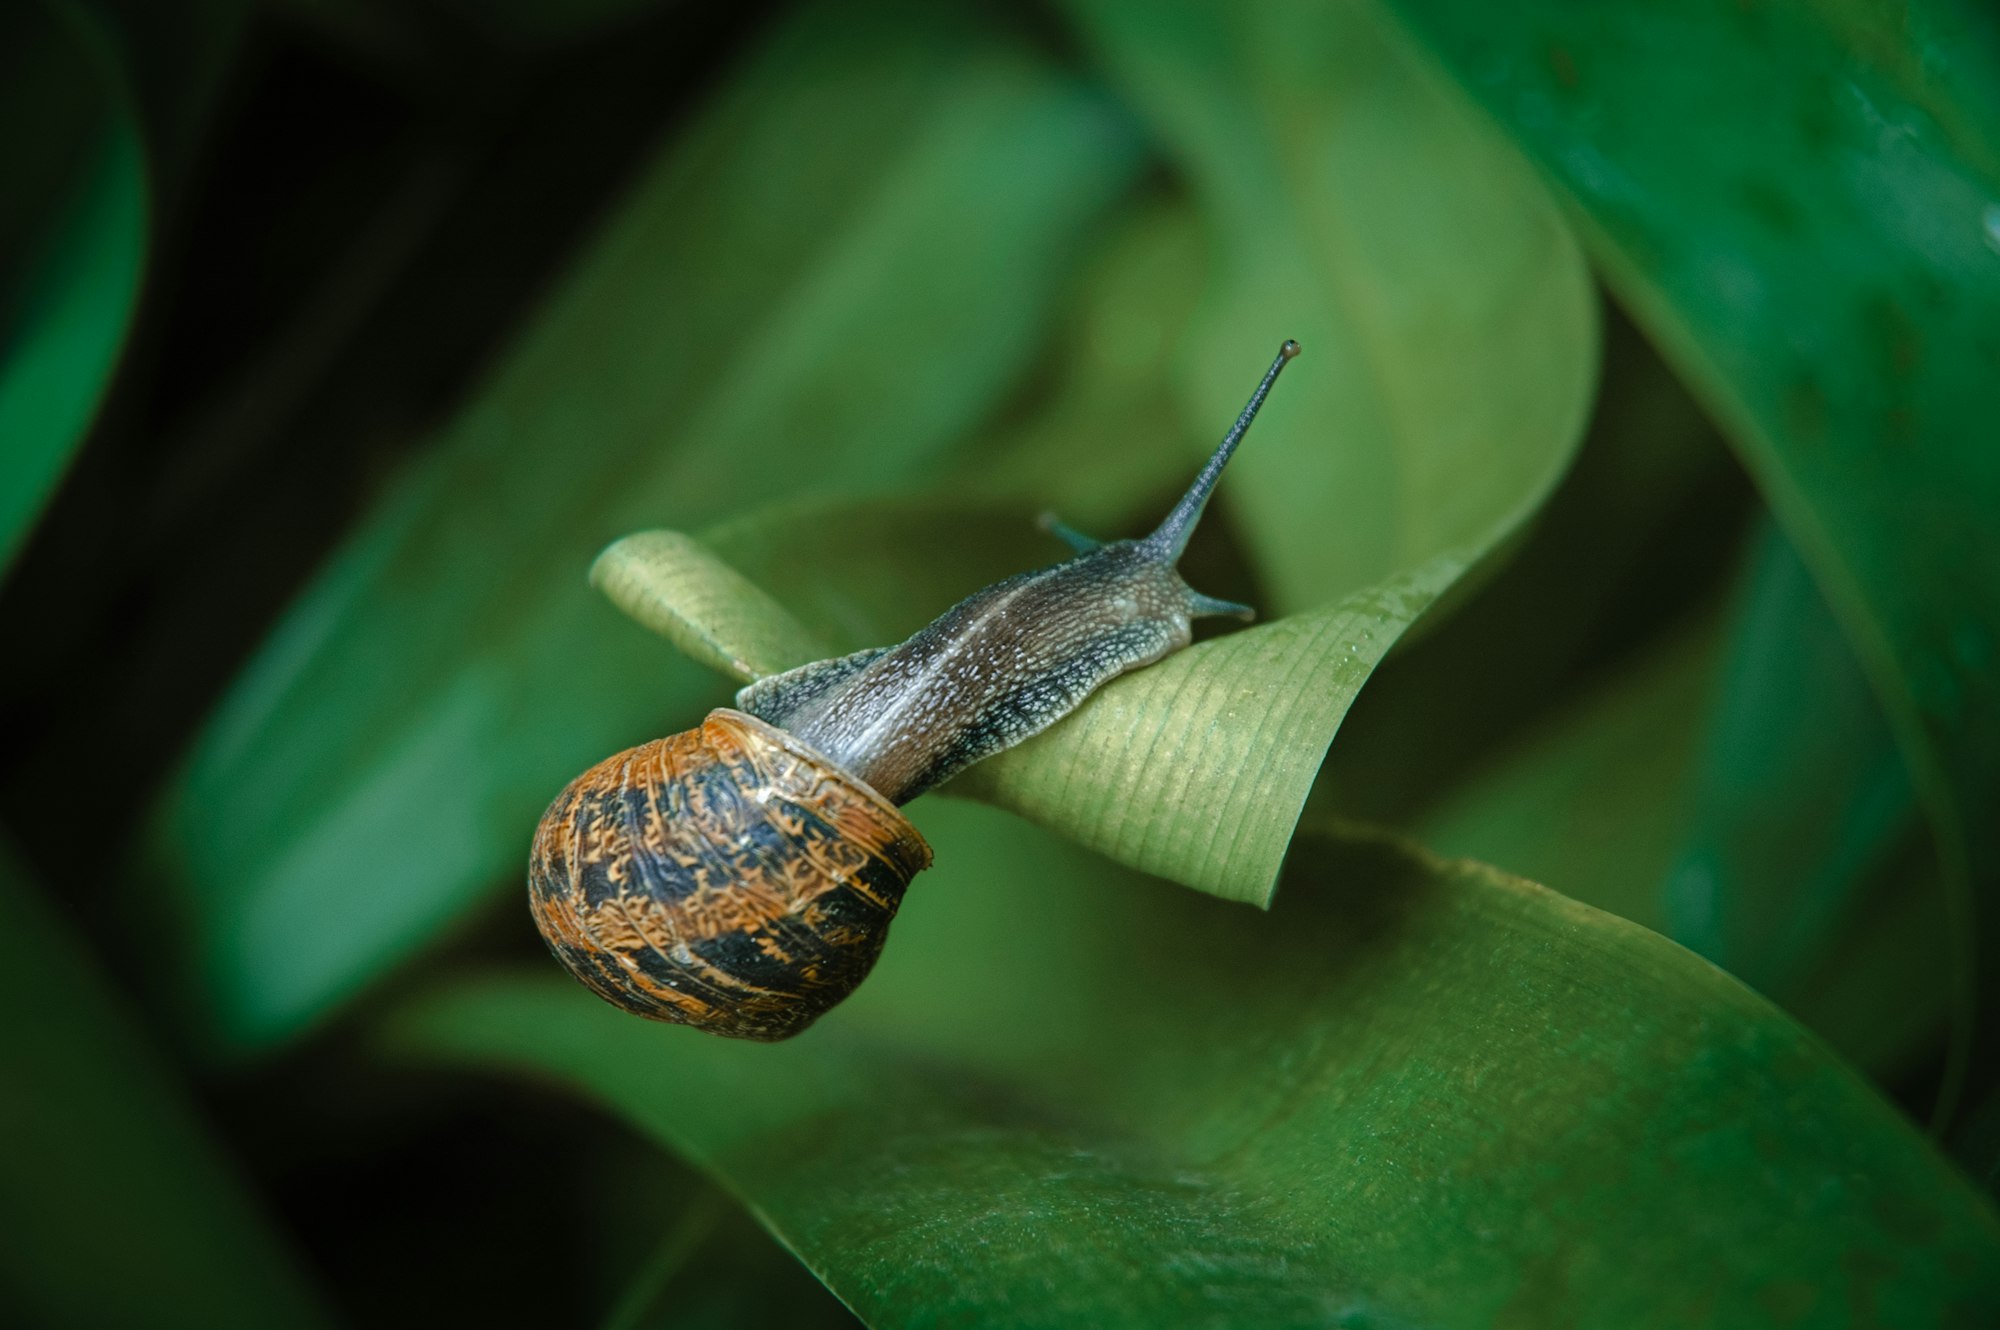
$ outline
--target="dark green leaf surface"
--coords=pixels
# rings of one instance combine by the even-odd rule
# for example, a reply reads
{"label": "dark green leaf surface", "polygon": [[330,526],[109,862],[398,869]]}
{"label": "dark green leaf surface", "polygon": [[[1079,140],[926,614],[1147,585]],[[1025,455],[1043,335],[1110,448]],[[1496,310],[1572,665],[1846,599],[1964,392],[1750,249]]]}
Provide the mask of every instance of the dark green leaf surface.
{"label": "dark green leaf surface", "polygon": [[509,1067],[573,1084],[715,1173],[872,1325],[1159,1325],[1982,1325],[2000,1313],[2000,1226],[1980,1198],[1890,1109],[1797,1027],[1733,980],[1657,935],[1476,864],[1440,861],[1381,841],[1303,841],[1275,910],[1261,915],[1133,879],[1094,876],[1088,859],[978,810],[945,803],[925,818],[940,866],[914,889],[879,973],[856,999],[797,1042],[752,1048],[629,1019],[554,976],[472,983],[421,1005],[399,1028],[402,1043],[472,1064]]}
{"label": "dark green leaf surface", "polygon": [[1711,613],[1678,631],[1634,665],[1544,719],[1531,735],[1468,772],[1414,823],[1415,834],[1439,852],[1507,863],[1558,891],[1662,932],[1666,931],[1664,884],[1685,836],[1706,719],[1711,713],[1727,639],[1719,615]]}
{"label": "dark green leaf surface", "polygon": [[0,18],[0,237],[0,572],[11,561],[95,416],[134,313],[147,244],[148,192],[139,132],[131,99],[102,32],[75,7],[30,3]]}
{"label": "dark green leaf surface", "polygon": [[[1696,776],[1687,832],[1664,885],[1666,932],[1767,994],[1783,994],[1823,954],[1871,877],[1879,871],[1919,815],[1906,770],[1873,692],[1794,548],[1768,526],[1753,557]],[[1941,973],[1949,968],[1950,955],[1939,952],[1932,961]]]}
{"label": "dark green leaf surface", "polygon": [[793,1256],[758,1228],[754,1220],[712,1186],[703,1199],[681,1212],[666,1227],[666,1233],[599,1330],[753,1330],[757,1327],[783,1327],[787,1330],[850,1330],[859,1323]]}
{"label": "dark green leaf surface", "polygon": [[[1314,788],[1309,812],[1406,827],[1503,746],[1527,740],[1613,668],[1662,634],[1731,569],[1745,502],[1732,459],[1698,407],[1635,328],[1613,307],[1607,324],[1603,378],[1591,425],[1573,468],[1489,578],[1477,579],[1460,610],[1390,656],[1349,713]],[[1524,863],[1513,870],[1555,886]],[[1504,857],[1473,853],[1487,862],[1513,864]]]}
{"label": "dark green leaf surface", "polygon": [[1904,6],[1768,4],[1691,0],[1640,6],[1587,6],[1550,0],[1507,8],[1456,0],[1399,0],[1399,8],[1478,99],[1521,141],[1577,204],[1604,274],[1729,429],[1785,529],[1817,577],[1877,686],[1937,829],[1950,882],[2000,883],[2000,820],[1991,813],[2000,770],[2000,449],[1994,446],[1994,384],[2000,381],[2000,119],[2000,68],[1991,18],[1945,0]]}
{"label": "dark green leaf surface", "polygon": [[[1873,699],[1849,691],[1801,692],[1749,720],[1741,689],[1764,673],[1767,648],[1787,631],[1753,616],[1709,611],[1682,627],[1631,667],[1542,721],[1529,738],[1493,754],[1415,822],[1416,833],[1444,853],[1503,859],[1578,900],[1670,934],[1688,888],[1687,865],[1700,853],[1710,918],[1768,920],[1769,932],[1737,943],[1746,978],[1855,1063],[1885,1080],[1913,1073],[1937,1049],[1950,997],[1944,891],[1930,847],[1909,837],[1864,837],[1837,814],[1813,824],[1807,812],[1823,788],[1812,776],[1758,791],[1763,821],[1747,821],[1720,794],[1748,768],[1783,769],[1797,764],[1802,746],[1849,779],[1828,784],[1851,795],[1872,791],[1869,737],[1880,723]],[[1758,585],[1749,600],[1753,607],[1810,587]],[[1818,679],[1840,678],[1842,661],[1821,658]]]}
{"label": "dark green leaf surface", "polygon": [[810,7],[785,22],[692,131],[640,181],[609,227],[425,463],[404,477],[296,606],[214,717],[164,806],[156,844],[195,912],[203,976],[224,1035],[263,1042],[294,1032],[423,940],[516,866],[539,808],[574,771],[689,714],[714,688],[620,623],[579,584],[593,554],[615,535],[663,520],[699,520],[785,494],[876,484],[918,473],[994,404],[1033,348],[1081,234],[1139,169],[1140,148],[1111,107],[1002,36],[924,7]]}
{"label": "dark green leaf surface", "polygon": [[18,1326],[309,1327],[327,1323],[289,1256],[246,1195],[228,1163],[82,946],[51,911],[4,843],[0,845],[0,1140],[0,1232],[0,1318]]}

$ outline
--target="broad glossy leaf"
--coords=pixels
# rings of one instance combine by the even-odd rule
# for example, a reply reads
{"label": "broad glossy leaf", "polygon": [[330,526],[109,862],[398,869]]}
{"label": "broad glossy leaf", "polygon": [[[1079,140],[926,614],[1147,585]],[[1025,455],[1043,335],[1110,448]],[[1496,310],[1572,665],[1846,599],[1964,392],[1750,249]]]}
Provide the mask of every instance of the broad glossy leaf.
{"label": "broad glossy leaf", "polygon": [[716,1175],[870,1324],[1157,1325],[1846,1325],[1859,1313],[1888,1324],[1975,1324],[2000,1314],[2000,1225],[1978,1195],[1823,1046],[1732,979],[1657,935],[1474,863],[1441,861],[1380,840],[1302,840],[1275,910],[1261,915],[1129,877],[977,809],[944,804],[930,820],[939,866],[913,889],[879,973],[852,1002],[791,1044],[749,1047],[629,1019],[553,975],[465,984],[417,1007],[400,1025],[400,1042],[434,1055],[566,1081]]}
{"label": "broad glossy leaf", "polygon": [[98,411],[135,309],[147,245],[148,191],[135,108],[106,38],[87,14],[73,5],[15,5],[0,22],[0,265],[0,572],[18,549]]}
{"label": "broad glossy leaf", "polygon": [[[1898,6],[1787,3],[1747,6],[1692,0],[1637,6],[1585,6],[1550,0],[1506,8],[1457,0],[1398,0],[1399,11],[1574,200],[1604,275],[1726,425],[1779,520],[1813,570],[1875,684],[1938,832],[1949,882],[1988,893],[2000,879],[2000,823],[1990,807],[2000,780],[2000,533],[2000,450],[1993,446],[1993,389],[2000,363],[2000,61],[1990,17],[1947,0]],[[1989,908],[1981,934],[2000,943]]]}
{"label": "broad glossy leaf", "polygon": [[1140,148],[1112,107],[1005,35],[931,6],[813,6],[787,17],[687,135],[660,158],[430,456],[402,478],[292,610],[212,719],[164,804],[155,844],[194,909],[202,973],[222,1034],[253,1043],[292,1034],[430,936],[496,880],[514,876],[534,816],[566,778],[603,754],[652,736],[716,695],[700,672],[669,660],[580,589],[581,570],[610,538],[663,520],[688,522],[825,487],[857,489],[923,473],[997,401],[1036,344],[1083,233],[1141,166]]}
{"label": "broad glossy leaf", "polygon": [[0,1315],[14,1325],[209,1327],[317,1326],[328,1323],[291,1257],[245,1191],[230,1162],[79,940],[58,919],[6,844],[0,842],[0,1138],[0,1230]]}

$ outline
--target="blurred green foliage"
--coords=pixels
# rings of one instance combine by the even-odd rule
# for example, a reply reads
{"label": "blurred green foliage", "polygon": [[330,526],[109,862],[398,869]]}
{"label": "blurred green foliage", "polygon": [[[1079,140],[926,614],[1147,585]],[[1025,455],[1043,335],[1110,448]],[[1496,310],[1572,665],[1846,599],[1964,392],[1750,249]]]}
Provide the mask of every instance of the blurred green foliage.
{"label": "blurred green foliage", "polygon": [[0,1128],[8,1145],[0,1160],[0,1288],[12,1325],[316,1326],[330,1323],[194,1111],[140,1025],[126,1013],[87,949],[52,912],[40,886],[20,866],[10,845],[0,844],[0,998],[10,1024],[0,1050]]}
{"label": "blurred green foliage", "polygon": [[97,409],[136,303],[147,230],[147,184],[132,98],[94,20],[82,9],[27,6],[0,17],[0,123],[32,128],[10,161],[11,185],[0,204],[0,433],[0,571],[10,561]]}
{"label": "blurred green foliage", "polygon": [[[34,0],[0,20],[0,615],[0,823],[21,848],[4,863],[0,1319],[27,1325],[570,1322],[704,1324],[1986,1325],[1998,1318],[2000,771],[2000,451],[2000,31],[1957,0],[1488,6],[1445,0],[774,4],[727,12],[640,3]],[[980,584],[1054,557],[1038,508],[1109,537],[1156,521],[1284,336],[1305,342],[1196,538],[1188,578],[1265,616],[1107,687],[1068,721],[957,782],[914,814],[939,851],[858,997],[792,1045],[742,1048],[617,1016],[553,973],[520,906],[520,863],[535,814],[565,778],[607,752],[694,722],[738,674],[897,638]],[[692,657],[623,618],[584,583],[608,541],[662,527],[618,598]]]}

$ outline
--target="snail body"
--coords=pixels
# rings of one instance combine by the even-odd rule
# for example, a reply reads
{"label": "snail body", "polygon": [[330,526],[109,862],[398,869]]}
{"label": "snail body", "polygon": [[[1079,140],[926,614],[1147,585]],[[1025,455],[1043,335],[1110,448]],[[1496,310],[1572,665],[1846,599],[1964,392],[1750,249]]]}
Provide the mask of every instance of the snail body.
{"label": "snail body", "polygon": [[698,728],[627,750],[591,767],[559,793],[536,829],[528,873],[532,914],[553,954],[587,987],[626,1011],[736,1037],[772,1041],[795,1035],[856,988],[875,963],[910,879],[931,863],[931,850],[899,807],[969,766],[1041,732],[1118,674],[1155,662],[1190,642],[1194,617],[1252,617],[1249,607],[1202,596],[1182,581],[1175,567],[1224,467],[1297,344],[1287,341],[1225,439],[1161,526],[1145,538],[1100,544],[1051,524],[1079,552],[1063,564],[1007,578],[961,601],[903,643],[808,665],[749,684]]}

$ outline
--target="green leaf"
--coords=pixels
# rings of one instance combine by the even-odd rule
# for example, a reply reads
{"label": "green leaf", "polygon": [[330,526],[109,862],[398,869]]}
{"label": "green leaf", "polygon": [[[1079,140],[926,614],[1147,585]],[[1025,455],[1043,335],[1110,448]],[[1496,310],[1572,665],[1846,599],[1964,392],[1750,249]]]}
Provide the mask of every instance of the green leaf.
{"label": "green leaf", "polygon": [[1521,739],[1470,771],[1413,823],[1413,833],[1440,853],[1508,863],[1557,891],[1665,933],[1664,886],[1686,832],[1704,731],[1715,697],[1726,641],[1721,616],[1712,610],[1676,630],[1628,669],[1568,702]]}
{"label": "green leaf", "polygon": [[[696,663],[746,683],[830,655],[832,650],[803,627],[760,587],[736,571],[699,540],[671,531],[647,531],[623,538],[607,548],[592,565],[590,581],[616,605],[642,625],[662,635]],[[801,513],[801,521],[821,531],[829,514],[821,510]]]}
{"label": "green leaf", "polygon": [[6,844],[0,843],[0,1131],[7,1143],[0,1159],[0,1312],[10,1324],[81,1326],[316,1326],[328,1323],[288,1253],[243,1189],[231,1165],[85,948],[50,908]]}
{"label": "green leaf", "polygon": [[1096,868],[1088,858],[972,808],[944,805],[933,820],[939,868],[914,888],[875,980],[804,1039],[754,1048],[629,1019],[554,976],[467,983],[419,1005],[399,1023],[399,1042],[432,1055],[567,1081],[714,1174],[869,1323],[1059,1325],[1847,1325],[1856,1314],[1891,1324],[1978,1324],[2000,1314],[2000,1222],[1894,1111],[1803,1032],[1731,978],[1656,935],[1480,865],[1439,860],[1379,839],[1302,840],[1275,910],[1261,915]]}
{"label": "green leaf", "polygon": [[[2000,365],[2000,65],[1991,19],[1945,0],[1892,7],[1859,4],[1734,6],[1685,0],[1655,5],[1582,7],[1548,0],[1504,8],[1458,0],[1400,0],[1398,7],[1470,90],[1570,194],[1603,274],[1723,421],[1779,520],[1817,577],[1879,693],[1937,831],[1948,882],[2000,900],[2000,824],[1989,805],[2000,778],[2000,566],[2000,450],[1993,447],[1992,390]],[[1983,910],[1988,953],[2000,944],[2000,910]]]}
{"label": "green leaf", "polygon": [[570,774],[715,697],[697,670],[674,665],[580,590],[580,572],[611,537],[664,520],[685,522],[820,488],[858,489],[941,470],[947,447],[995,405],[1037,343],[1083,234],[1140,169],[1140,148],[1112,107],[1004,34],[926,5],[824,6],[798,11],[777,28],[685,138],[664,154],[430,456],[403,478],[295,606],[209,723],[160,811],[155,849],[194,913],[202,978],[222,1034],[257,1043],[292,1035],[426,939],[519,865],[533,817]]}
{"label": "green leaf", "polygon": [[[1185,198],[1155,194],[1140,197],[1081,280],[1076,306],[1051,349],[1048,390],[1032,409],[966,450],[966,462],[950,488],[1020,504],[1025,512],[1052,511],[1074,526],[1104,538],[1135,536],[1153,528],[1202,465],[1220,437],[1215,419],[1196,421],[1176,403],[1176,358],[1210,277],[1209,243],[1200,215]],[[1205,539],[1189,552],[1190,575],[1204,574],[1201,563],[1216,543]],[[1227,510],[1224,503],[1205,520],[1215,526]]]}
{"label": "green leaf", "polygon": [[16,5],[0,23],[0,173],[7,181],[0,204],[0,572],[15,555],[97,413],[134,314],[147,245],[148,191],[135,111],[105,35],[75,6]]}
{"label": "green leaf", "polygon": [[[1732,459],[1698,407],[1633,326],[1613,309],[1607,323],[1603,379],[1592,422],[1572,468],[1490,578],[1476,579],[1476,592],[1446,621],[1401,646],[1370,681],[1346,719],[1314,788],[1307,811],[1406,827],[1502,748],[1529,740],[1570,702],[1673,627],[1676,619],[1708,597],[1732,565],[1743,485]],[[1559,888],[1557,881],[1503,856],[1473,854]],[[1529,816],[1523,829],[1546,825],[1546,818]]]}
{"label": "green leaf", "polygon": [[664,1237],[601,1325],[601,1330],[706,1330],[738,1330],[742,1327],[777,1326],[807,1330],[814,1326],[850,1330],[859,1322],[739,1207],[710,1187],[705,1196],[668,1223]]}
{"label": "green leaf", "polygon": [[[1867,681],[1797,553],[1777,530],[1766,525],[1751,562],[1720,688],[1712,708],[1684,840],[1663,886],[1669,934],[1769,995],[1782,995],[1825,951],[1861,892],[1917,820],[1915,797],[1900,754]],[[1934,967],[1947,968],[1949,955],[1934,954]]]}
{"label": "green leaf", "polygon": [[[1495,752],[1413,822],[1416,833],[1443,853],[1507,861],[1566,894],[1666,934],[1676,926],[1690,861],[1705,863],[1711,916],[1773,921],[1769,932],[1731,949],[1732,970],[1885,1084],[1916,1071],[1935,1053],[1949,1001],[1945,893],[1928,845],[1858,835],[1840,815],[1813,825],[1827,791],[1871,800],[1879,718],[1872,699],[1841,687],[1819,692],[1804,685],[1839,681],[1852,664],[1820,656],[1814,669],[1796,675],[1804,656],[1770,651],[1797,628],[1822,651],[1833,645],[1811,627],[1813,607],[1793,602],[1800,587],[1768,551],[1756,564],[1745,613],[1702,612],[1608,682],[1573,699],[1518,742]],[[1765,668],[1774,666],[1796,696],[1747,710],[1744,688],[1760,689]],[[1787,782],[1740,781],[1750,771],[1789,771]],[[1801,746],[1830,771],[1824,783],[1802,765]],[[1807,622],[1768,619],[1774,598]]]}
{"label": "green leaf", "polygon": [[[1954,997],[1951,974],[1943,959],[1952,955],[1954,936],[1944,881],[1928,838],[1901,847],[1872,877],[1838,932],[1829,938],[1808,971],[1789,982],[1779,998],[1786,1009],[1854,1065],[1867,1070],[1885,1087],[1927,1087],[1936,1081]],[[1974,1177],[1980,1176],[1972,1161],[1958,1160]]]}

